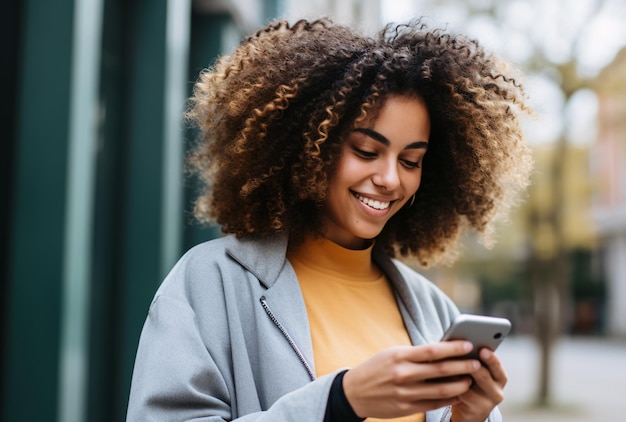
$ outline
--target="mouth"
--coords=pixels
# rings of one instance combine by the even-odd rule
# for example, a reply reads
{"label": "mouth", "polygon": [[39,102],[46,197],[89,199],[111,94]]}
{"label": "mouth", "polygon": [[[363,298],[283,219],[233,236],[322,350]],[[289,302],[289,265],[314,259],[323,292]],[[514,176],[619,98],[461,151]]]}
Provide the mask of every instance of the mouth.
{"label": "mouth", "polygon": [[390,206],[392,201],[381,201],[368,198],[355,192],[351,193],[362,203],[367,206],[376,210],[387,210]]}

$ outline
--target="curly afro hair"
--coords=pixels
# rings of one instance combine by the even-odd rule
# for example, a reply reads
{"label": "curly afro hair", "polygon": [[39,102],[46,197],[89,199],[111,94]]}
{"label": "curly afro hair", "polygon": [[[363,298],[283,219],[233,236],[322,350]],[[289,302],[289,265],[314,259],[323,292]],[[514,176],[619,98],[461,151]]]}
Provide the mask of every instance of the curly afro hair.
{"label": "curly afro hair", "polygon": [[284,231],[296,242],[305,233],[320,233],[321,211],[345,135],[361,120],[375,118],[386,98],[392,95],[418,96],[424,100],[431,118],[429,149],[424,159],[422,180],[413,206],[404,208],[392,217],[376,240],[392,255],[414,256],[422,266],[456,255],[459,234],[466,229],[477,231],[488,245],[492,243],[493,221],[506,214],[527,185],[532,164],[529,148],[524,144],[519,115],[530,112],[519,76],[514,68],[481,47],[476,41],[438,29],[431,29],[420,21],[385,27],[377,37],[370,37],[326,19],[313,21],[275,22],[242,41],[231,55],[221,57],[215,65],[200,74],[186,115],[202,133],[189,158],[192,172],[200,176],[204,187],[195,204],[195,215],[200,221],[220,223],[223,232],[243,237],[265,236]]}

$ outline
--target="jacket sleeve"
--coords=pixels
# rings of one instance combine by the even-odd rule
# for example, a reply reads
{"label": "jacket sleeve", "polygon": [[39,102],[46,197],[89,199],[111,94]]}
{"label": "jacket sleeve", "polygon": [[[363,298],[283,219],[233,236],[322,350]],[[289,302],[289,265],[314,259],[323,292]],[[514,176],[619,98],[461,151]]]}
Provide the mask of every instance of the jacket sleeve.
{"label": "jacket sleeve", "polygon": [[501,413],[498,407],[497,407],[493,409],[489,417],[487,422],[502,422],[503,420]]}
{"label": "jacket sleeve", "polygon": [[[304,422],[322,422],[331,385],[336,374],[329,374],[283,396],[268,409],[233,419],[232,397],[223,374],[201,339],[193,311],[185,302],[166,296],[157,296],[152,304],[140,337],[131,386],[127,416],[127,422],[148,421],[189,421],[220,422],[225,421],[252,422],[284,422],[296,420]],[[228,349],[228,339],[217,339]]]}
{"label": "jacket sleeve", "polygon": [[[437,409],[426,413],[426,422],[450,422],[451,415],[450,408],[448,405],[448,407]],[[497,407],[492,410],[489,416],[484,422],[503,422],[502,415]]]}

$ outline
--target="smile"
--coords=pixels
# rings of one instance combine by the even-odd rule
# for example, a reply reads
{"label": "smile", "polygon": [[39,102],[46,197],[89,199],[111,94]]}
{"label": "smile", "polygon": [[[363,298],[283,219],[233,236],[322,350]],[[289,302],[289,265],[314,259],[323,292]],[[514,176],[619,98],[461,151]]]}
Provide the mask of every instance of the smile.
{"label": "smile", "polygon": [[380,201],[367,198],[355,192],[353,192],[354,196],[361,202],[366,205],[374,209],[379,210],[384,210],[390,207],[391,202],[387,201]]}

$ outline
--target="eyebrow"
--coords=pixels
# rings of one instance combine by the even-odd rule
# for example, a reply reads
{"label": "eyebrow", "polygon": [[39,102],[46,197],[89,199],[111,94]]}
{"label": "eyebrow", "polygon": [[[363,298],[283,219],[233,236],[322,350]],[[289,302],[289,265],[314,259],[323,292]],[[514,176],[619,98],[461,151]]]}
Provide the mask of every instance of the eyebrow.
{"label": "eyebrow", "polygon": [[[385,136],[380,133],[368,128],[356,128],[355,131],[362,133],[378,142],[382,143],[383,145],[388,146],[392,143],[388,140]],[[404,149],[428,149],[428,142],[424,141],[417,141],[407,145]]]}

